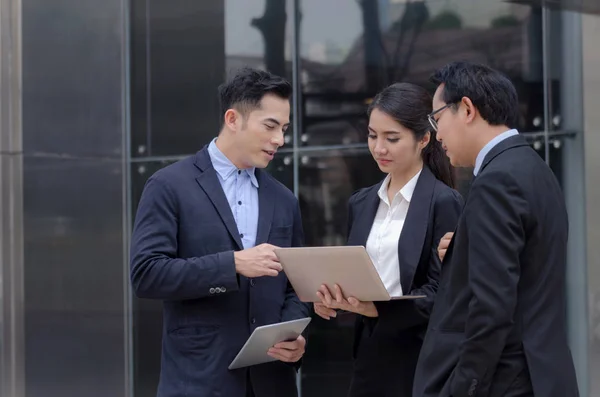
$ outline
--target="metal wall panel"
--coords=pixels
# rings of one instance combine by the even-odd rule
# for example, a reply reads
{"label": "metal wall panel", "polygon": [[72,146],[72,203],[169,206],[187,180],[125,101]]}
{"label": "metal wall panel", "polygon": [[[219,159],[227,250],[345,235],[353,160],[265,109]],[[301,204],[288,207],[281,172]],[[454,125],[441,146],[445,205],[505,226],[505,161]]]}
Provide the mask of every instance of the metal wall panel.
{"label": "metal wall panel", "polygon": [[24,397],[24,368],[23,353],[24,349],[23,326],[23,238],[22,178],[21,91],[21,4],[20,0],[0,0],[0,77],[0,392],[1,396]]}
{"label": "metal wall panel", "polygon": [[124,278],[127,231],[124,227],[127,130],[127,0],[23,0],[23,169],[25,317],[26,358],[25,365],[27,396],[33,397],[128,396],[128,292]]}
{"label": "metal wall panel", "polygon": [[550,26],[551,31],[559,31],[559,40],[552,41],[552,49],[559,53],[557,68],[561,70],[560,111],[555,116],[561,117],[561,128],[566,131],[575,131],[575,135],[562,141],[562,179],[569,219],[569,241],[567,255],[567,305],[569,342],[575,364],[581,396],[588,396],[589,376],[587,289],[586,284],[587,276],[586,241],[585,175],[584,142],[587,138],[583,132],[583,106],[582,57],[581,14],[564,11],[557,14],[561,23],[558,27]]}
{"label": "metal wall panel", "polygon": [[600,102],[600,53],[597,48],[600,40],[600,17],[584,15],[582,19],[582,53],[583,57],[582,72],[584,126],[584,151],[585,167],[584,172],[586,191],[585,195],[587,231],[587,288],[589,301],[589,334],[588,341],[589,369],[589,396],[600,396],[600,243],[600,208],[598,204],[600,200],[600,136],[600,113],[598,109]]}

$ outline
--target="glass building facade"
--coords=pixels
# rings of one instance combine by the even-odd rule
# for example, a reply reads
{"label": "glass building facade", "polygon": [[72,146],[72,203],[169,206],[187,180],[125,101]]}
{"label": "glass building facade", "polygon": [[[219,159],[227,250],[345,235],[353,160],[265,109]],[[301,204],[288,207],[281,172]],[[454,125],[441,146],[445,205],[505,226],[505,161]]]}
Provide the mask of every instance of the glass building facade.
{"label": "glass building facade", "polygon": [[[366,146],[366,106],[378,90],[398,80],[429,86],[428,77],[434,69],[456,59],[483,62],[507,74],[518,89],[521,112],[519,129],[554,171],[563,188],[571,220],[567,278],[569,334],[582,396],[600,396],[600,210],[595,204],[600,201],[600,8],[595,1],[565,1],[558,7],[543,0],[216,0],[210,1],[162,0],[0,0],[0,383],[1,397],[105,396],[154,397],[159,373],[162,324],[161,302],[133,298],[129,286],[128,249],[132,222],[145,181],[153,172],[200,149],[219,132],[217,86],[243,65],[255,66],[286,77],[294,84],[291,128],[269,171],[300,198],[307,246],[345,244],[347,199],[353,191],[383,179]],[[354,317],[347,315],[328,322],[315,317],[309,331],[310,345],[297,381],[303,397],[344,396],[349,385]],[[457,170],[460,192],[467,193],[471,169]]]}

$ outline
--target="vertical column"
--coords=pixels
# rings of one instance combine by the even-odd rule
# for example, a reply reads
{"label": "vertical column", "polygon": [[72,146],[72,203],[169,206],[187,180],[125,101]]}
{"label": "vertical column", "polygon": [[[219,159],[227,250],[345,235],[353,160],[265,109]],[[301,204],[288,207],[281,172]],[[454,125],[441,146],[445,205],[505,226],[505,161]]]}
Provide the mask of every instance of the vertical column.
{"label": "vertical column", "polygon": [[569,218],[569,239],[567,255],[567,273],[566,280],[568,297],[567,302],[569,341],[575,364],[581,396],[588,396],[588,326],[586,281],[587,277],[586,242],[585,176],[586,170],[584,159],[584,142],[588,137],[583,132],[583,110],[584,102],[582,92],[584,86],[582,80],[582,47],[581,14],[570,12],[561,12],[562,32],[561,49],[560,60],[560,93],[561,124],[563,130],[577,132],[573,139],[568,138],[563,141],[563,186]]}
{"label": "vertical column", "polygon": [[126,253],[128,232],[126,219],[128,123],[128,0],[22,0],[22,65],[23,237],[24,331],[25,339],[24,368],[27,397],[122,397],[130,395],[129,374],[129,308]]}
{"label": "vertical column", "polygon": [[23,200],[21,105],[21,0],[0,0],[0,67],[0,396],[24,397],[24,340],[23,303]]}
{"label": "vertical column", "polygon": [[579,205],[585,209],[585,215],[587,223],[587,233],[583,236],[582,240],[587,243],[587,280],[589,328],[589,334],[587,339],[589,356],[589,377],[590,385],[588,394],[583,396],[595,396],[600,395],[600,243],[600,209],[597,204],[600,200],[600,157],[598,153],[600,149],[600,113],[598,109],[600,102],[600,53],[597,48],[600,40],[600,17],[592,15],[582,15],[582,22],[582,76],[582,85],[583,99],[581,104],[583,111],[583,127],[585,144],[582,150],[584,162],[583,177],[586,183],[585,196],[585,202],[579,201]]}

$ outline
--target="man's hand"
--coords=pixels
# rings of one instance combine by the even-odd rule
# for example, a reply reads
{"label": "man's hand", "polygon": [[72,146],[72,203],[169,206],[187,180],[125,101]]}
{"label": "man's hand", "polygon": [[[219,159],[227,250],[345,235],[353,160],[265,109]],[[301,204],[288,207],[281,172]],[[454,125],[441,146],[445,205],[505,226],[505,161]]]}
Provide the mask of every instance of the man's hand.
{"label": "man's hand", "polygon": [[253,278],[265,276],[269,276],[276,277],[283,268],[273,250],[279,247],[268,244],[262,244],[255,247],[240,251],[234,252],[235,266],[236,272],[249,278]]}
{"label": "man's hand", "polygon": [[283,342],[278,343],[268,350],[268,355],[272,357],[281,361],[291,363],[296,362],[301,359],[305,351],[306,340],[301,334],[297,339],[293,341]]}
{"label": "man's hand", "polygon": [[438,255],[441,261],[443,261],[445,255],[449,245],[454,233],[452,232],[447,232],[441,239],[438,246]]}
{"label": "man's hand", "polygon": [[[353,297],[346,298],[344,297],[340,287],[336,284],[332,293],[326,285],[322,285],[317,294],[321,301],[321,304],[327,309],[339,309],[359,314],[368,317],[378,317],[378,312],[376,307],[373,302],[362,302]],[[315,312],[317,309],[317,304],[315,304]]]}

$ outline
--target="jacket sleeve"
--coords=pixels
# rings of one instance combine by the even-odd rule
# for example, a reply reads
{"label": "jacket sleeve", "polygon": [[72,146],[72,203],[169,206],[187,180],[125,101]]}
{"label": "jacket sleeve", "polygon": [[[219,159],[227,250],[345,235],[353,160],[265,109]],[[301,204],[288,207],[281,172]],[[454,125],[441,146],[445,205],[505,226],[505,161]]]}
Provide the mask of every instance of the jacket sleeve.
{"label": "jacket sleeve", "polygon": [[439,283],[441,272],[441,263],[437,251],[438,244],[445,233],[454,231],[463,208],[463,200],[459,193],[450,189],[447,193],[438,195],[434,203],[433,222],[433,239],[429,256],[427,272],[427,281],[422,285],[410,291],[408,295],[425,295],[425,297],[414,300],[395,300],[383,302],[375,302],[379,315],[375,322],[373,332],[378,333],[391,333],[396,334],[402,330],[427,323],[432,310]]}
{"label": "jacket sleeve", "polygon": [[239,290],[238,280],[235,267],[233,250],[199,257],[183,258],[177,257],[178,249],[178,227],[180,214],[176,197],[169,185],[155,174],[147,181],[139,203],[132,235],[130,265],[130,277],[134,292],[137,297],[166,300],[178,300],[197,299],[214,295],[218,290],[221,295]]}
{"label": "jacket sleeve", "polygon": [[508,335],[512,328],[517,299],[517,290],[520,277],[520,255],[525,245],[527,218],[529,211],[528,204],[516,182],[506,173],[488,173],[486,177],[475,181],[469,194],[469,206],[465,212],[468,240],[468,286],[472,294],[465,323],[464,339],[459,348],[459,359],[451,378],[451,394],[457,397],[466,395],[478,388],[487,390],[491,379],[489,375],[495,372]]}

